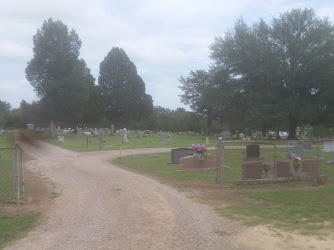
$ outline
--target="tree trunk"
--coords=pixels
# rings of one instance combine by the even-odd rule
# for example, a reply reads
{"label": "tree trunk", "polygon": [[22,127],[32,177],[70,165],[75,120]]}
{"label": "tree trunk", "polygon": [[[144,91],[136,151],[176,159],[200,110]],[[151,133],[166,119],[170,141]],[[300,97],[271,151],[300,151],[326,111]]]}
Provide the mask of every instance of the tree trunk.
{"label": "tree trunk", "polygon": [[55,121],[51,120],[49,126],[50,131],[49,136],[51,137],[55,137],[55,127],[54,122]]}
{"label": "tree trunk", "polygon": [[209,114],[207,115],[206,126],[206,134],[209,135],[211,131],[212,120],[212,116]]}
{"label": "tree trunk", "polygon": [[295,140],[297,139],[296,135],[297,123],[295,119],[291,119],[290,117],[289,124],[289,134],[287,139],[291,140]]}

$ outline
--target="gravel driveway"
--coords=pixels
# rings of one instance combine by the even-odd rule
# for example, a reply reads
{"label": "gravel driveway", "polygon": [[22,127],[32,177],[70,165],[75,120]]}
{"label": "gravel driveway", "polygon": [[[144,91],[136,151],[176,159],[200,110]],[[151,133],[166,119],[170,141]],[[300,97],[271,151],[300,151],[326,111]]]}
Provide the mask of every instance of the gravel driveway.
{"label": "gravel driveway", "polygon": [[[81,153],[65,150],[40,141],[38,147],[22,144],[25,153],[36,159],[27,164],[29,168],[54,182],[56,186],[55,191],[61,194],[43,217],[41,224],[25,238],[6,249],[246,249],[246,247],[237,243],[234,235],[241,230],[240,224],[217,216],[207,205],[196,203],[178,191],[155,180],[112,165],[107,160],[118,156],[118,151],[91,152]],[[169,149],[135,149],[137,150],[123,150],[123,155],[146,153],[156,153],[171,150]]]}

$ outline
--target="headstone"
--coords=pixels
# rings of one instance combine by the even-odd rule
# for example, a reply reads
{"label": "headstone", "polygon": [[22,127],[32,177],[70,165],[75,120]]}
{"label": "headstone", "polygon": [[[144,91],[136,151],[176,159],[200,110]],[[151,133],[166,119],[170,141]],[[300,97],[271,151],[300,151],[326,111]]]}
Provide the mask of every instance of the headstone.
{"label": "headstone", "polygon": [[306,172],[307,177],[315,177],[319,175],[319,161],[315,159],[307,159],[302,161],[302,172]]}
{"label": "headstone", "polygon": [[239,133],[239,138],[244,138],[244,134],[243,133]]}
{"label": "headstone", "polygon": [[289,154],[293,154],[301,158],[303,158],[304,154],[304,147],[302,146],[289,146],[291,147],[287,147],[287,153]]}
{"label": "headstone", "polygon": [[119,135],[122,136],[124,135],[124,129],[120,129],[119,131]]}
{"label": "headstone", "polygon": [[128,144],[129,143],[127,134],[127,130],[125,127],[123,130],[123,144]]}
{"label": "headstone", "polygon": [[251,138],[247,137],[245,137],[241,139],[243,140],[241,141],[251,141]]}
{"label": "headstone", "polygon": [[100,139],[103,144],[105,141],[104,136],[105,134],[103,130],[101,133],[101,135]]}
{"label": "headstone", "polygon": [[255,137],[257,139],[262,139],[262,132],[260,131],[253,133],[253,137]]}
{"label": "headstone", "polygon": [[58,142],[64,142],[64,136],[58,136],[57,139]]}
{"label": "headstone", "polygon": [[33,130],[34,128],[34,124],[27,124],[27,129],[29,130]]}
{"label": "headstone", "polygon": [[324,152],[334,152],[334,141],[325,141],[324,144]]}
{"label": "headstone", "polygon": [[111,125],[111,130],[110,135],[113,136],[114,134],[114,125]]}
{"label": "headstone", "polygon": [[279,178],[289,177],[291,176],[290,169],[290,162],[283,162],[277,161],[276,164],[276,177]]}
{"label": "headstone", "polygon": [[203,170],[216,169],[216,156],[214,155],[207,155],[205,159],[203,160],[198,159],[198,157],[196,156],[192,156],[184,157],[180,158],[180,170],[183,171],[190,171]]}
{"label": "headstone", "polygon": [[[136,138],[140,138],[140,133],[138,129],[136,133]],[[145,133],[145,132],[144,131],[144,133]]]}
{"label": "headstone", "polygon": [[90,136],[91,134],[91,132],[84,132],[85,137],[86,136]]}
{"label": "headstone", "polygon": [[256,144],[252,144],[250,145],[246,145],[246,160],[256,159],[260,158],[260,146]]}
{"label": "headstone", "polygon": [[210,138],[206,137],[206,144],[208,147],[209,143],[209,139]]}
{"label": "headstone", "polygon": [[244,163],[242,166],[242,180],[248,180],[261,179],[262,175],[262,162],[258,161],[259,162]]}
{"label": "headstone", "polygon": [[60,130],[60,126],[58,126],[58,130]]}
{"label": "headstone", "polygon": [[171,137],[167,134],[161,134],[160,137],[161,140],[169,140],[170,138]]}
{"label": "headstone", "polygon": [[288,147],[292,147],[299,146],[298,143],[299,142],[288,142]]}
{"label": "headstone", "polygon": [[232,136],[231,131],[223,131],[222,135],[222,139],[224,140],[228,140],[232,138]]}
{"label": "headstone", "polygon": [[82,128],[78,128],[77,131],[77,136],[80,137],[82,136]]}
{"label": "headstone", "polygon": [[192,155],[193,151],[191,148],[178,148],[176,149],[171,149],[171,164],[180,164],[180,159],[184,157],[188,157],[188,156]]}

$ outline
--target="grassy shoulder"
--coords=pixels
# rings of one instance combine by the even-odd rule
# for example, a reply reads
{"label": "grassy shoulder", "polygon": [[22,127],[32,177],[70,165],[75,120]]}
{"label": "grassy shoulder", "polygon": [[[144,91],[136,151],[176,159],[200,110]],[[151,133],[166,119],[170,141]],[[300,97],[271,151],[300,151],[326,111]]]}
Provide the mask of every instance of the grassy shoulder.
{"label": "grassy shoulder", "polygon": [[0,249],[4,248],[7,244],[15,240],[19,239],[23,237],[30,231],[35,228],[39,219],[40,215],[39,213],[33,213],[33,214],[10,216],[4,215],[0,216]]}
{"label": "grassy shoulder", "polygon": [[13,145],[11,141],[12,135],[11,133],[7,133],[9,134],[1,135],[0,138],[0,148],[3,147],[12,147]]}
{"label": "grassy shoulder", "polygon": [[334,227],[334,186],[332,182],[328,182],[325,186],[313,187],[311,182],[261,185],[243,186],[235,186],[229,189],[221,189],[215,183],[216,171],[182,172],[176,171],[180,168],[178,164],[167,164],[170,160],[170,152],[152,155],[146,155],[128,156],[121,159],[116,159],[112,161],[139,172],[156,178],[165,183],[170,183],[177,187],[181,187],[188,186],[187,193],[196,193],[196,199],[209,204],[214,207],[217,213],[223,216],[244,221],[246,225],[270,225],[280,229],[297,232],[302,234],[325,235],[333,231]]}

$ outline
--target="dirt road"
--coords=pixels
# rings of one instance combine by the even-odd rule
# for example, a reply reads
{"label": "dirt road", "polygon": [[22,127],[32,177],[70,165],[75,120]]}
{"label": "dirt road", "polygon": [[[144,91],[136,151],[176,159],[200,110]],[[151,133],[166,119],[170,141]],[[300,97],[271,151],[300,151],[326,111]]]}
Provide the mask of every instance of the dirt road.
{"label": "dirt road", "polygon": [[[7,249],[245,249],[245,246],[239,245],[233,238],[233,232],[240,232],[240,224],[217,216],[208,206],[194,202],[178,191],[149,178],[120,168],[109,163],[108,159],[119,156],[117,151],[81,153],[65,150],[39,141],[38,147],[21,143],[25,153],[34,158],[27,166],[35,172],[50,179],[55,185],[55,191],[60,194],[51,207],[45,214],[40,225],[25,238],[12,245]],[[143,153],[156,153],[171,149],[141,149],[123,151],[124,155]]]}

